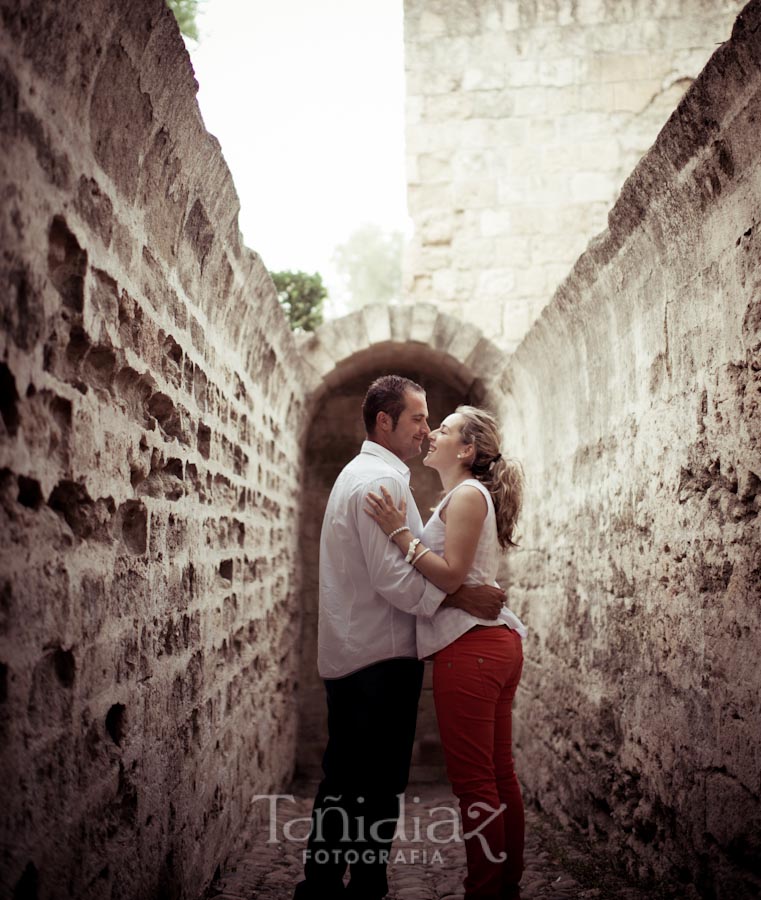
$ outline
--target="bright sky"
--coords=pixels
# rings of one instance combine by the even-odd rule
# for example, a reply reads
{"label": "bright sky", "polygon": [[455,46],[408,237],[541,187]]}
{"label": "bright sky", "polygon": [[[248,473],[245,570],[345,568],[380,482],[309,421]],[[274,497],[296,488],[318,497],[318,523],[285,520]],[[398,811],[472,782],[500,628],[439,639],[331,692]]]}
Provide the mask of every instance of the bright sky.
{"label": "bright sky", "polygon": [[199,86],[199,103],[207,129],[219,139],[241,202],[240,227],[246,244],[260,254],[269,270],[319,271],[340,308],[339,288],[330,261],[334,248],[362,224],[370,221],[390,230],[409,230],[406,209],[404,162],[404,125],[403,0],[205,0],[198,21],[201,38],[197,47],[189,47]]}

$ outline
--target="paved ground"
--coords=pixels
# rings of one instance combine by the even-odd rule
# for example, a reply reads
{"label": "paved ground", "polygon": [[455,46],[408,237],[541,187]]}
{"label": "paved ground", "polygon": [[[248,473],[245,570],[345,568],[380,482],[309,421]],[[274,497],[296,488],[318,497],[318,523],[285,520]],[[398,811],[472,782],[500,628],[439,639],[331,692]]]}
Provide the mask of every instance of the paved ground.
{"label": "paved ground", "polygon": [[[569,834],[535,811],[527,810],[526,868],[522,883],[522,900],[594,898],[598,900],[654,900],[656,893],[631,884],[613,871],[609,860],[596,858],[583,838]],[[279,801],[277,805],[277,824],[266,822],[247,842],[249,848],[223,872],[208,895],[219,900],[289,900],[294,886],[301,876],[302,858],[308,822],[292,822],[298,818],[308,819],[314,790],[309,786],[296,786],[294,802]],[[446,787],[435,785],[412,785],[407,792],[407,841],[397,839],[391,857],[389,900],[437,900],[461,898],[464,872],[464,851],[462,843],[433,844],[425,841],[426,826],[441,815],[428,816],[435,806],[456,807],[456,802]],[[417,816],[423,841],[414,840],[414,829]],[[291,827],[291,836],[302,840],[283,841],[284,830]],[[278,838],[270,844],[269,836]]]}

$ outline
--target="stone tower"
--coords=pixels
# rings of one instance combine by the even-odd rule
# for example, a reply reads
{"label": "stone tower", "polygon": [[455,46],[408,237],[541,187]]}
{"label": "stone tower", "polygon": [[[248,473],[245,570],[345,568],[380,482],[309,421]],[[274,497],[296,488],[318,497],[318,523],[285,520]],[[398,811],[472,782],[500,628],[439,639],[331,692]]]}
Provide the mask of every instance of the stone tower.
{"label": "stone tower", "polygon": [[405,299],[436,303],[443,311],[476,324],[506,349],[515,348],[591,238],[606,228],[606,217],[623,183],[718,44],[725,40],[743,3],[734,0],[444,0],[404,0],[407,85],[408,204],[416,230],[405,260]]}

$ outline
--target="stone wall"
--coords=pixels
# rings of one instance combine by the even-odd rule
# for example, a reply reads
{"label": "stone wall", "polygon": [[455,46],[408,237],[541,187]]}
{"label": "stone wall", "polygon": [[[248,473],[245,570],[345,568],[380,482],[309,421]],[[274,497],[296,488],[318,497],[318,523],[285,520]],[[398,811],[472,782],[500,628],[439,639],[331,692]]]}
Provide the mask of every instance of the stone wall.
{"label": "stone wall", "polygon": [[0,2],[0,219],[1,247],[0,430],[0,769],[2,774],[2,894],[38,898],[158,898],[198,896],[235,842],[253,794],[281,789],[290,777],[295,737],[298,613],[294,537],[297,519],[297,429],[303,408],[298,357],[263,264],[239,242],[236,192],[216,141],[205,132],[195,99],[196,83],[176,24],[161,0],[103,1],[62,5],[33,0]]}
{"label": "stone wall", "polygon": [[761,627],[761,170],[758,113],[761,96],[761,2],[753,0],[738,19],[731,40],[718,49],[627,183],[609,217],[609,229],[586,251],[507,365],[502,381],[508,442],[525,464],[529,488],[523,527],[523,551],[513,556],[512,604],[530,625],[525,676],[518,704],[518,771],[531,796],[557,816],[607,840],[637,874],[682,879],[685,895],[724,898],[758,897],[761,823],[761,673],[758,662]]}
{"label": "stone wall", "polygon": [[404,0],[407,83],[407,155],[408,205],[416,229],[405,261],[404,291],[409,302],[433,302],[449,313],[476,324],[507,349],[514,349],[591,238],[605,227],[605,218],[624,180],[651,143],[684,92],[718,44],[727,38],[742,0],[548,0]]}

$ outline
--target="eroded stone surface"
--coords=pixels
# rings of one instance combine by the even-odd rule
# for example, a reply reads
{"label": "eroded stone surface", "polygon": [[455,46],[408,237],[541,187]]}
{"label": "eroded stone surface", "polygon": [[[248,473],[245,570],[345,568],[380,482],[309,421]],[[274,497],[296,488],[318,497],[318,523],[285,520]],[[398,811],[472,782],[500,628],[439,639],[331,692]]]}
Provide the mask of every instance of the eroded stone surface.
{"label": "eroded stone surface", "polygon": [[680,878],[707,895],[728,898],[754,896],[759,888],[761,682],[757,662],[761,580],[759,467],[761,463],[761,336],[759,332],[759,160],[755,144],[761,5],[754,1],[739,17],[731,41],[718,50],[626,186],[610,217],[610,230],[591,245],[513,357],[503,380],[510,447],[524,463],[529,485],[521,551],[513,557],[511,598],[530,628],[523,691],[516,706],[518,758],[528,789],[548,811],[610,840],[635,872]]}
{"label": "eroded stone surface", "polygon": [[59,10],[34,0],[0,4],[0,82],[2,94],[1,264],[0,587],[0,768],[3,772],[2,885],[9,895],[41,898],[196,897],[233,843],[252,793],[279,788],[291,775],[296,726],[297,594],[294,560],[297,513],[297,432],[302,391],[293,343],[262,262],[238,242],[235,190],[217,144],[202,128],[188,56],[172,15],[159,0],[122,4],[107,0]]}

